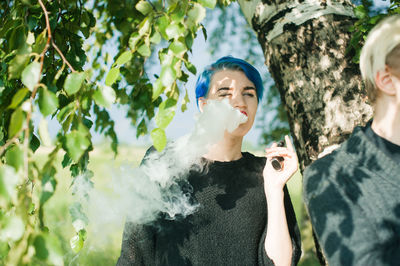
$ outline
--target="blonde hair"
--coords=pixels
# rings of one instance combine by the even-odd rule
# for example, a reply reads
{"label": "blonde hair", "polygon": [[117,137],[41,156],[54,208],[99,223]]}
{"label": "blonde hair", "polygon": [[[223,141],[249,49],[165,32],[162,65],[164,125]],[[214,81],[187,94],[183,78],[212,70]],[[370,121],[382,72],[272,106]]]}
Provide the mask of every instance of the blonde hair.
{"label": "blonde hair", "polygon": [[378,92],[375,85],[375,77],[378,71],[385,70],[385,66],[396,67],[399,65],[392,59],[394,55],[398,55],[400,51],[400,15],[392,15],[379,22],[370,32],[362,49],[360,57],[360,67],[362,78],[365,84],[367,93],[371,103],[375,102]]}

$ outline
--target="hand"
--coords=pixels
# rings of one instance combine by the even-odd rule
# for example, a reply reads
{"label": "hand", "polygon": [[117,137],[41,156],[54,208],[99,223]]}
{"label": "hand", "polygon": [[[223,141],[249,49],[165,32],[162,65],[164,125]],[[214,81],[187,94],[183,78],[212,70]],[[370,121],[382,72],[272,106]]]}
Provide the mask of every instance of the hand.
{"label": "hand", "polygon": [[[271,147],[266,149],[266,156],[267,158],[265,167],[263,172],[264,182],[264,186],[266,193],[276,191],[281,191],[286,183],[294,174],[298,169],[298,160],[292,144],[288,136],[286,134],[285,139],[286,147],[278,147],[275,142]],[[279,156],[285,158],[282,162],[281,160],[282,168],[280,171],[275,170],[271,164],[271,158]]]}

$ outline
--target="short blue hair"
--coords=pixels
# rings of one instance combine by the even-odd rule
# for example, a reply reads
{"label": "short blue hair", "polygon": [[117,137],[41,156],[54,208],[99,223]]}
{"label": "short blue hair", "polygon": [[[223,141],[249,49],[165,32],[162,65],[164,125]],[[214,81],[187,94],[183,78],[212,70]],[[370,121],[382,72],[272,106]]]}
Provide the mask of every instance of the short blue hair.
{"label": "short blue hair", "polygon": [[255,85],[258,102],[260,102],[262,98],[264,89],[262,81],[260,74],[257,69],[247,62],[241,59],[235,58],[231,56],[226,56],[219,59],[214,63],[206,67],[203,72],[199,76],[195,86],[196,98],[196,102],[198,106],[198,99],[202,97],[206,97],[208,93],[209,88],[212,77],[215,73],[221,70],[233,70],[242,71],[251,82]]}

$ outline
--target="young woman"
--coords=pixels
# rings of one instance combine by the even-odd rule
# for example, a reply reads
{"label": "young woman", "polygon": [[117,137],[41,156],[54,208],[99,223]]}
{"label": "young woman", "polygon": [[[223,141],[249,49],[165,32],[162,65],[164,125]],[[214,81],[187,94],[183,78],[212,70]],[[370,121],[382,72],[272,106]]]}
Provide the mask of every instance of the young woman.
{"label": "young woman", "polygon": [[[285,137],[286,147],[278,147],[275,143],[266,152],[266,157],[257,157],[241,150],[243,138],[252,127],[259,102],[262,96],[263,88],[260,75],[254,67],[243,60],[231,57],[223,57],[204,70],[196,83],[196,99],[201,112],[209,100],[217,100],[228,99],[230,104],[249,118],[231,133],[226,131],[223,140],[211,147],[201,160],[205,170],[194,170],[189,173],[188,181],[193,189],[192,198],[200,206],[196,212],[182,219],[170,220],[161,218],[155,223],[144,225],[127,224],[124,234],[121,255],[116,265],[292,265],[296,265],[301,255],[299,231],[290,198],[285,185],[289,178],[297,171],[298,165],[297,158],[289,138]],[[283,157],[282,169],[278,171],[273,168],[271,161],[274,157]]]}

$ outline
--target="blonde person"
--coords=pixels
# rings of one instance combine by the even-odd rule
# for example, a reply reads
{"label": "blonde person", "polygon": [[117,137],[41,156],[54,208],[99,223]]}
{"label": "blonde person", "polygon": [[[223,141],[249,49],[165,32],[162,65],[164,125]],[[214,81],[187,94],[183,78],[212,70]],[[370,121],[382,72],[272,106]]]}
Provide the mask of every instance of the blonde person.
{"label": "blonde person", "polygon": [[374,110],[374,118],[364,127],[357,127],[350,138],[338,149],[332,153],[318,160],[306,169],[304,177],[304,194],[305,200],[316,236],[329,265],[400,265],[400,79],[400,16],[396,15],[387,18],[380,22],[369,34],[361,52],[360,63],[361,72],[370,100],[373,104]]}
{"label": "blonde person", "polygon": [[[223,57],[205,69],[201,74],[196,85],[196,100],[201,111],[209,100],[219,100],[228,99],[229,103],[247,116],[248,120],[231,133],[226,131],[223,140],[212,147],[202,158],[205,171],[191,171],[188,177],[188,181],[193,189],[191,196],[199,206],[196,212],[184,218],[172,220],[161,218],[152,224],[140,225],[127,223],[123,239],[121,255],[117,265],[211,265],[226,266],[241,265],[296,265],[301,255],[300,237],[295,216],[289,195],[285,185],[289,178],[296,172],[298,162],[290,140],[286,137],[286,147],[278,147],[275,143],[266,153],[266,157],[257,157],[250,153],[241,151],[243,138],[252,127],[259,102],[262,96],[263,88],[260,74],[254,67],[243,60],[231,57]],[[281,155],[284,159],[284,167],[282,171],[276,171],[271,164],[271,158]]]}

